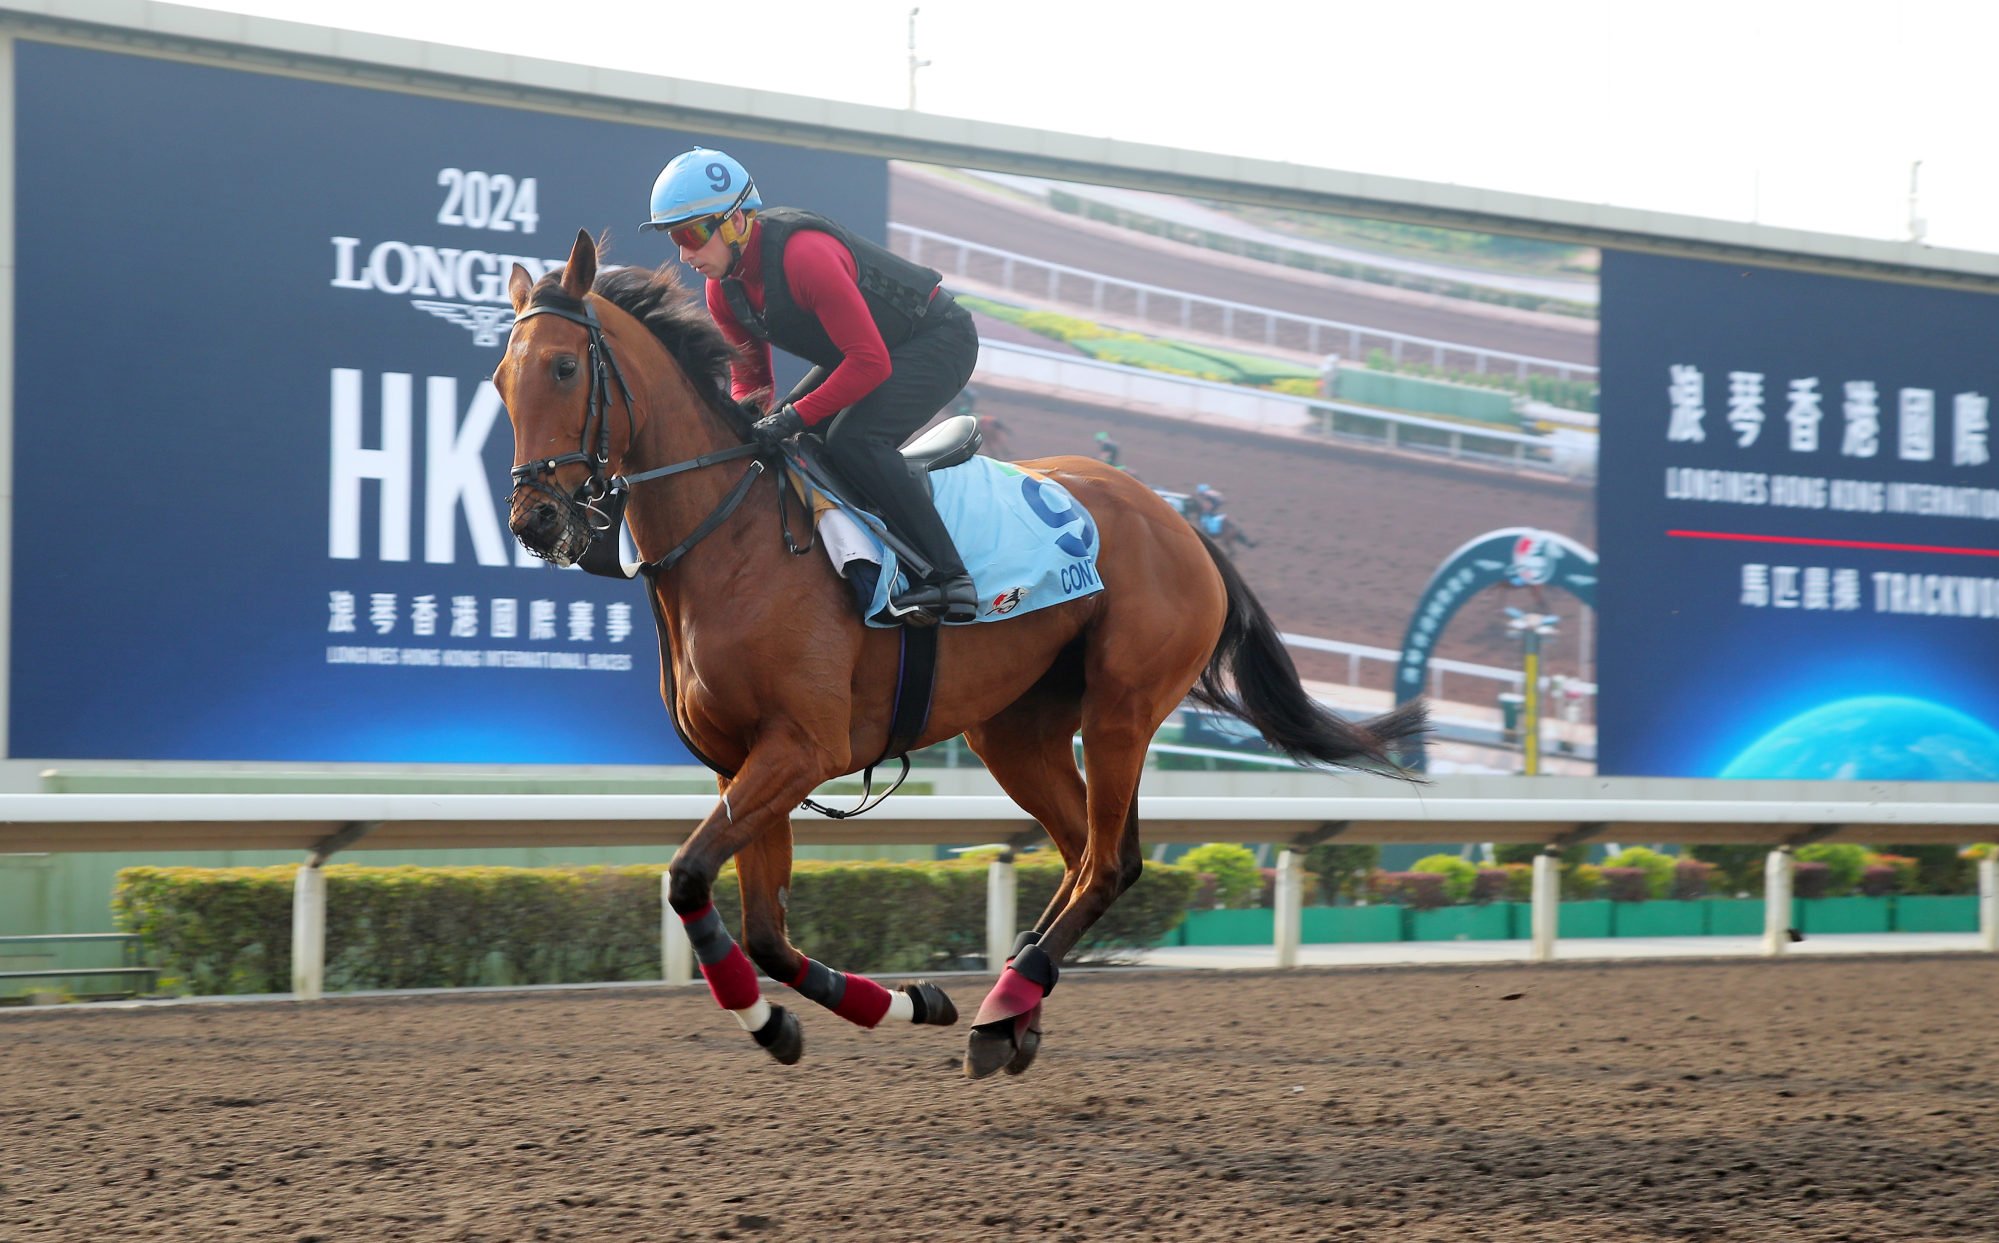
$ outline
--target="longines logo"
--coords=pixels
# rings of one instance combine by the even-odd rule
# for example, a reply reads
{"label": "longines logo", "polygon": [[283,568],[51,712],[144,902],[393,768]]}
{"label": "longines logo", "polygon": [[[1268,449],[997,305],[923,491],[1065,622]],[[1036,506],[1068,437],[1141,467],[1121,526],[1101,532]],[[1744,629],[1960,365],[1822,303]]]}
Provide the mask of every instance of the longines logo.
{"label": "longines logo", "polygon": [[411,305],[432,315],[469,329],[473,334],[473,345],[481,347],[493,346],[500,343],[504,334],[510,330],[515,317],[510,307],[439,301],[424,299],[412,299]]}
{"label": "longines logo", "polygon": [[[536,280],[566,261],[471,247],[442,246],[391,240],[365,247],[358,237],[332,236],[334,257],[333,287],[408,296],[413,307],[470,331],[474,347],[489,348],[500,344],[514,320],[505,285],[514,264],[520,264]],[[539,218],[537,178],[447,167],[439,171],[435,184],[444,190],[434,221],[438,226],[477,231],[478,241],[509,242],[491,234],[520,235],[525,245],[533,245]]]}

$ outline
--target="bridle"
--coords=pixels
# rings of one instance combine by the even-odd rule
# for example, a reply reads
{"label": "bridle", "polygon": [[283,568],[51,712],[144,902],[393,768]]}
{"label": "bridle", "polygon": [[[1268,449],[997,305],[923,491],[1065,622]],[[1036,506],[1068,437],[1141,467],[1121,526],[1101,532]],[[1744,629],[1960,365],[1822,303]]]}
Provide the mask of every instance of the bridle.
{"label": "bridle", "polygon": [[[577,310],[549,303],[534,304],[516,316],[515,326],[536,315],[552,315],[583,326],[588,332],[590,383],[587,411],[576,452],[520,464],[512,469],[516,507],[522,490],[548,498],[561,516],[564,529],[548,552],[530,547],[535,556],[565,564],[573,562],[592,573],[624,579],[666,570],[717,527],[738,507],[766,465],[756,460],[720,505],[681,543],[662,557],[627,570],[619,554],[619,533],[631,485],[761,453],[760,445],[750,442],[635,475],[610,475],[610,387],[614,380],[626,406],[631,433],[629,443],[636,440],[635,403],[592,305],[586,298]],[[574,462],[589,466],[590,476],[567,495],[554,485],[555,471]]]}

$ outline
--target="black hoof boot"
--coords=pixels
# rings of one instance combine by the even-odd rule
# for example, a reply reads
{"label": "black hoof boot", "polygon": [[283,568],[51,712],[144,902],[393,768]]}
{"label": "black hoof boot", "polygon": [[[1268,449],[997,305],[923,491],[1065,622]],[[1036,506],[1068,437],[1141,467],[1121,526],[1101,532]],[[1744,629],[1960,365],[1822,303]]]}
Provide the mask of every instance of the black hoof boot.
{"label": "black hoof boot", "polygon": [[913,1022],[919,1025],[951,1026],[957,1021],[958,1013],[949,996],[938,986],[927,981],[919,981],[901,986],[901,991],[909,995],[913,1004]]}
{"label": "black hoof boot", "polygon": [[763,1027],[751,1033],[756,1042],[780,1063],[786,1065],[796,1064],[803,1055],[802,1026],[796,1017],[781,1006],[773,1005],[770,1017]]}
{"label": "black hoof boot", "polygon": [[982,1079],[993,1075],[1013,1062],[1019,1051],[1015,1038],[1016,1018],[1008,1018],[974,1026],[971,1030],[964,1062],[964,1073],[969,1079]]}
{"label": "black hoof boot", "polygon": [[1031,1066],[1037,1055],[1042,1039],[1040,1024],[1041,1011],[1038,1006],[1028,1017],[1027,1022],[1016,1031],[1016,1050],[1013,1057],[1005,1067],[1006,1074],[1016,1076],[1022,1074]]}

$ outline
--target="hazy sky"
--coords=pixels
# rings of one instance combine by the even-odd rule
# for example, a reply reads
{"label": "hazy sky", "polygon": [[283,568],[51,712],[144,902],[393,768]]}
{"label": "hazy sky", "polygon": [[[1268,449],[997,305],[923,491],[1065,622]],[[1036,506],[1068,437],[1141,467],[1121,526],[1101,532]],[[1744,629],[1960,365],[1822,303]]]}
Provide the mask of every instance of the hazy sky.
{"label": "hazy sky", "polygon": [[[1119,0],[923,0],[917,21],[917,106],[929,112],[1389,175],[1896,240],[1909,238],[1911,163],[1920,160],[1920,206],[1930,245],[1999,252],[1999,178],[1993,133],[1999,98],[1990,63],[1999,48],[1999,4],[1984,0],[1685,0],[1659,5],[1636,0],[1306,0],[1189,6]],[[909,0],[763,0],[715,5],[663,0],[345,0],[335,8],[281,0],[210,0],[218,8],[554,59],[898,108],[908,101]]]}

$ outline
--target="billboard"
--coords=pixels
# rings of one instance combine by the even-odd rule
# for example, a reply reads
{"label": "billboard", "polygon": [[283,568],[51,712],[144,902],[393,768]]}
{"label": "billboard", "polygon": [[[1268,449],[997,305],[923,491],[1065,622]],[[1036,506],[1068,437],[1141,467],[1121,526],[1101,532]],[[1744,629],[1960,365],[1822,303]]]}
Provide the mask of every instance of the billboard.
{"label": "billboard", "polygon": [[1600,717],[1601,770],[1609,774],[1747,778],[1999,780],[1999,468],[1992,460],[1990,405],[1999,377],[1990,342],[1999,300],[1987,295],[1637,254],[1606,253],[1603,267]]}
{"label": "billboard", "polygon": [[[657,645],[642,588],[549,568],[520,551],[505,526],[512,431],[489,382],[511,321],[504,282],[516,261],[538,275],[563,261],[578,228],[614,230],[610,261],[655,265],[672,255],[664,239],[637,231],[654,175],[670,156],[714,137],[20,40],[14,47],[16,222],[14,567],[9,715],[12,756],[53,759],[617,763],[687,763],[658,700]],[[755,142],[730,142],[772,201],[803,200],[877,241],[885,237],[887,176],[883,161]]]}

